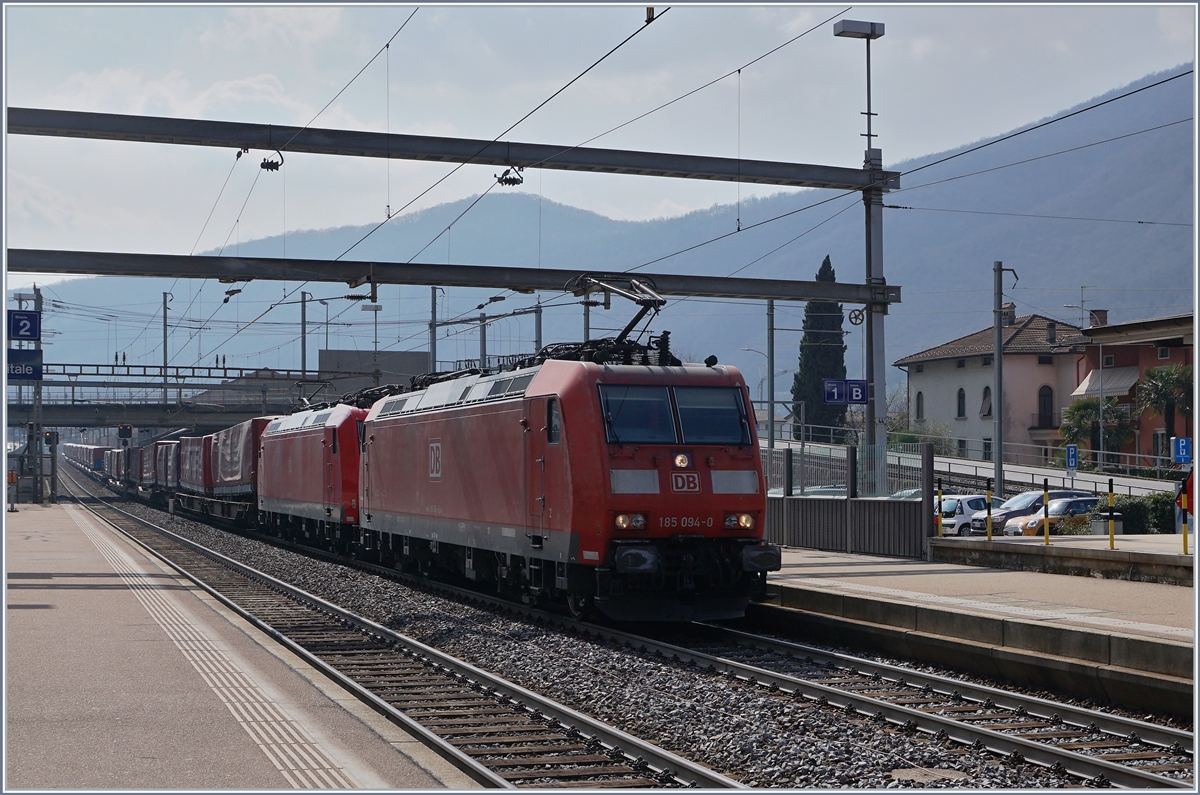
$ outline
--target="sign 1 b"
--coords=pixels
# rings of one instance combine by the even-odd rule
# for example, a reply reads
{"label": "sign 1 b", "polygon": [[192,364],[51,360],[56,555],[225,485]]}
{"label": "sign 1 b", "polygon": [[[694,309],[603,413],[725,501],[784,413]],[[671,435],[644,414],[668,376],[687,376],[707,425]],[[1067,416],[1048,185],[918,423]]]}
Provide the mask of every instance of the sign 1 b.
{"label": "sign 1 b", "polygon": [[868,403],[868,385],[867,381],[859,380],[846,380],[846,402],[850,404],[862,404],[864,405]]}
{"label": "sign 1 b", "polygon": [[1171,441],[1172,445],[1172,452],[1174,463],[1190,463],[1192,459],[1191,448],[1191,439],[1188,437],[1172,437]]}
{"label": "sign 1 b", "polygon": [[8,336],[9,340],[30,341],[39,341],[41,329],[41,313],[37,311],[17,310],[7,310]]}
{"label": "sign 1 b", "polygon": [[823,403],[828,404],[843,404],[847,402],[847,381],[836,379],[823,379]]}

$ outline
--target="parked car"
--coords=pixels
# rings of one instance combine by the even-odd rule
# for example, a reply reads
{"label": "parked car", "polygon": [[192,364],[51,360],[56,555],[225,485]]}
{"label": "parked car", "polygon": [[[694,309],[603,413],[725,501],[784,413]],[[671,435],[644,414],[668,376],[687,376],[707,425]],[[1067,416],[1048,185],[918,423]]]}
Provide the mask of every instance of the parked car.
{"label": "parked car", "polygon": [[[1061,522],[1077,516],[1086,516],[1099,501],[1098,497],[1090,496],[1082,498],[1071,498],[1051,500],[1048,509],[1048,517],[1051,534],[1058,534],[1057,526]],[[1018,535],[1033,536],[1043,532],[1043,516],[1040,510],[1032,514],[1011,519],[1004,525],[1003,535]]]}
{"label": "parked car", "polygon": [[[1039,489],[1021,493],[1011,498],[992,512],[992,527],[994,533],[1000,534],[1010,519],[1027,516],[1042,509],[1043,491]],[[986,535],[986,511],[979,511],[971,516],[971,535]],[[1088,492],[1072,490],[1053,490],[1049,492],[1050,500],[1073,498],[1083,498],[1093,496]]]}
{"label": "parked car", "polygon": [[[973,514],[978,511],[984,511],[986,516],[987,496],[982,494],[970,494],[966,495],[944,495],[940,513],[942,530],[943,535],[969,535]],[[992,496],[993,511],[998,508],[1004,503],[1000,497]]]}

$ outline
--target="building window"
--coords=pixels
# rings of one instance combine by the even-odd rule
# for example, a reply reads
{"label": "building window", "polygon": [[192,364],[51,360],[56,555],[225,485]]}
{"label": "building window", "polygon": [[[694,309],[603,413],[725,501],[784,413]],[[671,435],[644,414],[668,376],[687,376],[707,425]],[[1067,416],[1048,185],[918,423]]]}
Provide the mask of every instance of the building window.
{"label": "building window", "polygon": [[982,357],[982,366],[989,366],[993,364],[993,357],[989,355]]}
{"label": "building window", "polygon": [[1054,363],[1053,357],[1048,355],[1038,355],[1038,365],[1053,365]]}
{"label": "building window", "polygon": [[1037,427],[1042,428],[1049,428],[1054,426],[1053,420],[1054,416],[1053,403],[1053,390],[1049,385],[1043,385],[1038,392],[1038,420]]}
{"label": "building window", "polygon": [[925,419],[924,402],[923,393],[919,391],[916,396],[915,406],[916,420],[920,421]]}
{"label": "building window", "polygon": [[957,439],[957,451],[958,457],[963,458],[967,458],[967,440],[963,439]]}
{"label": "building window", "polygon": [[917,364],[915,367],[915,372],[918,373],[923,373],[923,364]]}
{"label": "building window", "polygon": [[1170,455],[1169,444],[1165,429],[1155,429],[1152,440],[1152,454],[1157,457],[1165,457]]}
{"label": "building window", "polygon": [[957,418],[966,418],[966,397],[965,390],[960,388],[957,393],[957,412],[956,414]]}
{"label": "building window", "polygon": [[1170,347],[1158,347],[1157,351],[1159,360],[1166,360],[1170,358]]}
{"label": "building window", "polygon": [[966,359],[958,359],[956,362],[956,368],[965,368],[966,364]]}
{"label": "building window", "polygon": [[983,438],[983,460],[988,461],[992,461],[992,440],[989,438]]}
{"label": "building window", "polygon": [[992,416],[992,394],[989,386],[985,386],[983,389],[982,404],[981,402],[980,415],[982,417],[988,417]]}

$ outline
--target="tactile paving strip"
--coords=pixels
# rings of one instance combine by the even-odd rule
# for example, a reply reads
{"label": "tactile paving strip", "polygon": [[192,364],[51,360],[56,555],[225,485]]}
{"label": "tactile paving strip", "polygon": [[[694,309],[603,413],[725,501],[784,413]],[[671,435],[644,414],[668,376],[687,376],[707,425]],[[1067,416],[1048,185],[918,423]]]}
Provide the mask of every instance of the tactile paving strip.
{"label": "tactile paving strip", "polygon": [[280,772],[293,788],[353,788],[357,786],[348,773],[331,760],[296,721],[227,656],[221,647],[165,598],[157,585],[131,565],[120,550],[93,524],[88,516],[72,506],[64,506],[68,514],[97,548],[175,645],[224,704],[264,754]]}

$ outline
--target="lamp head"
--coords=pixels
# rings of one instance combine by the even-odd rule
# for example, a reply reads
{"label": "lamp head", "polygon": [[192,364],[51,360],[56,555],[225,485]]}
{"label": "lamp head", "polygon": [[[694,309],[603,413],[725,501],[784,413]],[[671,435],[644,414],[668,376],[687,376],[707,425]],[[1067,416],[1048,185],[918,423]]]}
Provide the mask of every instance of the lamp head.
{"label": "lamp head", "polygon": [[849,20],[841,20],[834,24],[834,36],[841,37],[863,39],[878,39],[884,35],[884,24],[880,23]]}

